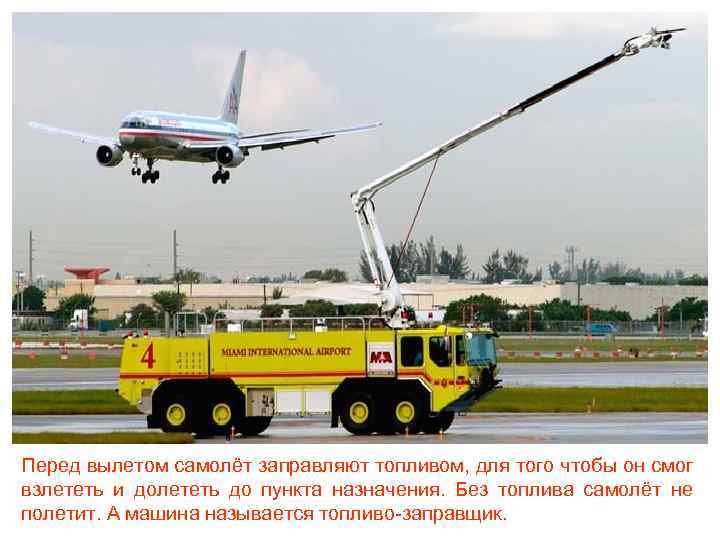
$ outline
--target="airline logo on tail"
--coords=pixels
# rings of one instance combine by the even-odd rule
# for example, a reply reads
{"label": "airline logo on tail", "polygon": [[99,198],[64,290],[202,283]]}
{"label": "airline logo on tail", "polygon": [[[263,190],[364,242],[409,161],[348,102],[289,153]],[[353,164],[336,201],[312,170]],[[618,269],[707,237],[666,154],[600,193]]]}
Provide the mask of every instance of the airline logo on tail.
{"label": "airline logo on tail", "polygon": [[234,87],[233,87],[229,96],[228,101],[228,112],[234,115],[238,115],[238,100],[236,91]]}

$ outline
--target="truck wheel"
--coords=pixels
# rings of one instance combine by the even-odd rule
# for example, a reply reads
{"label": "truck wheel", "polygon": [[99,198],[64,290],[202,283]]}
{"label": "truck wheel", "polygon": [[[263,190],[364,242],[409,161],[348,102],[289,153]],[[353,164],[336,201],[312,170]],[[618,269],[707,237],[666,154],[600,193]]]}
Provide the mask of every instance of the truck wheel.
{"label": "truck wheel", "polygon": [[245,417],[238,426],[240,426],[240,430],[244,436],[254,436],[258,435],[267,429],[271,423],[272,417]]}
{"label": "truck wheel", "polygon": [[169,396],[161,402],[160,419],[160,423],[162,431],[167,432],[191,432],[191,412],[190,401],[183,396]]}
{"label": "truck wheel", "polygon": [[363,392],[353,392],[344,400],[341,411],[340,416],[343,426],[346,430],[355,435],[367,435],[372,433],[375,429],[376,404],[374,400],[370,394]]}
{"label": "truck wheel", "polygon": [[434,416],[426,418],[421,430],[427,434],[436,434],[441,431],[445,431],[449,428],[453,421],[455,416],[454,412],[444,411]]}
{"label": "truck wheel", "polygon": [[237,430],[241,423],[241,411],[236,400],[229,396],[216,399],[210,401],[205,417],[206,424],[208,427],[207,431],[211,434],[226,434],[230,432],[232,426],[235,425]]}
{"label": "truck wheel", "polygon": [[414,434],[419,433],[424,420],[427,415],[420,399],[410,394],[405,394],[391,401],[390,416],[395,432],[403,434],[405,433]]}

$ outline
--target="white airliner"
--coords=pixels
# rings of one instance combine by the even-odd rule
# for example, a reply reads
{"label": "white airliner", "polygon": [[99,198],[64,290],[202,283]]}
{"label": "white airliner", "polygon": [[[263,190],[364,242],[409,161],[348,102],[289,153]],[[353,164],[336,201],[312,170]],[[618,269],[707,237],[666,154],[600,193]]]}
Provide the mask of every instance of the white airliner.
{"label": "white airliner", "polygon": [[[138,111],[129,114],[123,121],[116,138],[96,136],[58,128],[34,122],[28,122],[30,127],[51,133],[71,136],[81,141],[99,145],[96,154],[97,162],[106,167],[118,166],[126,151],[133,162],[132,175],[140,175],[143,183],[155,183],[159,178],[159,171],[152,168],[157,160],[169,160],[208,163],[216,163],[218,168],[212,176],[212,182],[225,184],[229,178],[229,171],[224,169],[237,167],[249,154],[250,149],[268,150],[312,142],[344,134],[360,132],[376,128],[381,123],[374,123],[321,131],[304,129],[244,135],[238,129],[237,123],[246,51],[240,53],[219,117],[194,116],[155,111]],[[147,161],[147,170],[143,173],[138,165],[139,158]]]}

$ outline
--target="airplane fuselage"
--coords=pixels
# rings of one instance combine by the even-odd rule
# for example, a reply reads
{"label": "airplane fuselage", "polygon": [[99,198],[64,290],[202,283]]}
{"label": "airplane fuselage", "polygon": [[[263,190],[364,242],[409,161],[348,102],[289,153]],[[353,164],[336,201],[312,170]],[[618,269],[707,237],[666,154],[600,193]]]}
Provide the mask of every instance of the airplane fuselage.
{"label": "airplane fuselage", "polygon": [[235,139],[241,135],[236,125],[217,118],[179,114],[156,111],[137,111],[128,115],[123,121],[118,131],[118,139],[124,149],[131,153],[137,152],[148,158],[200,162],[211,162],[215,159],[209,154],[203,154],[188,151],[186,144],[206,142],[210,143]]}

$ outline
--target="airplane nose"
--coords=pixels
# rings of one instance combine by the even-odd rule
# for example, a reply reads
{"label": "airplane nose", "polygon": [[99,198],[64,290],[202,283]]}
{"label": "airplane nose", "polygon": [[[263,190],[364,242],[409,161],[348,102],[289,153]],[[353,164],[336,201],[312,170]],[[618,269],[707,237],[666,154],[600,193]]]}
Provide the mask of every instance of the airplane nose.
{"label": "airplane nose", "polygon": [[120,143],[124,146],[131,145],[135,142],[135,137],[134,135],[126,134],[122,134],[122,132],[119,136]]}

